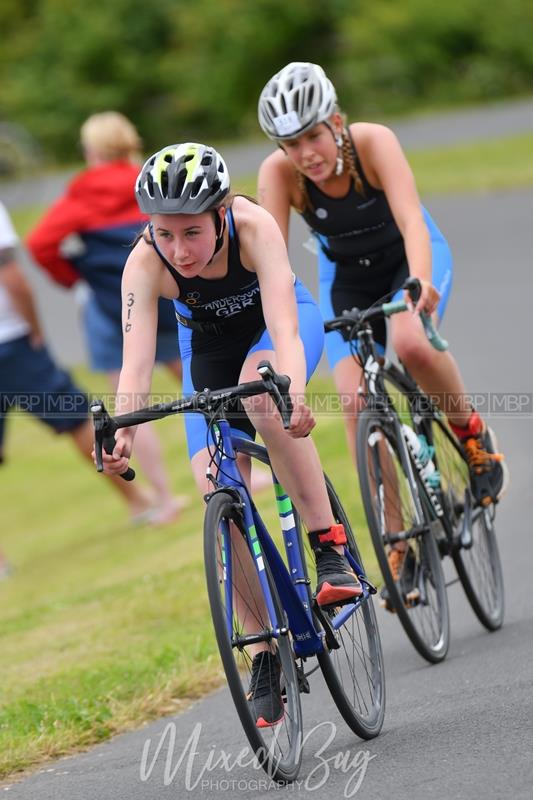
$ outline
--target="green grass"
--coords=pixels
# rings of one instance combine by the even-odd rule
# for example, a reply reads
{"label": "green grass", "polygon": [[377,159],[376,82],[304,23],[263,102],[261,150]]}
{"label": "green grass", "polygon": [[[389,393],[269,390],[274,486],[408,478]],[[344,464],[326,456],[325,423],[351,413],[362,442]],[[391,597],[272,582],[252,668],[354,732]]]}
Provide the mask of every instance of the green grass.
{"label": "green grass", "polygon": [[[157,424],[175,491],[188,493],[195,499],[178,524],[158,529],[130,527],[120,500],[101,477],[79,457],[67,437],[55,437],[33,420],[13,413],[7,421],[6,464],[2,467],[3,517],[1,544],[16,569],[10,579],[0,584],[0,777],[48,758],[97,742],[151,718],[180,709],[187,700],[204,694],[223,680],[212,632],[204,583],[202,552],[202,503],[196,495],[188,463],[181,419],[167,419]],[[360,533],[363,517],[356,501],[355,471],[348,467],[342,421],[338,418],[323,418],[316,438],[326,465]],[[100,378],[80,370],[77,377],[94,394],[104,389]],[[157,372],[153,391],[176,392],[171,380]],[[315,391],[331,391],[331,383],[322,379],[314,382]],[[268,491],[259,505],[268,507]],[[276,520],[273,508],[268,519]],[[370,558],[366,537],[364,547]]]}
{"label": "green grass", "polygon": [[[440,148],[407,151],[407,155],[415,175],[420,195],[470,192],[481,192],[502,189],[533,187],[533,133],[517,136]],[[235,183],[236,190],[255,195],[256,191],[256,177],[252,175],[237,179]]]}
{"label": "green grass", "polygon": [[462,192],[480,192],[533,186],[533,133],[517,136],[471,143],[445,148],[407,152],[416,177],[420,194]]}

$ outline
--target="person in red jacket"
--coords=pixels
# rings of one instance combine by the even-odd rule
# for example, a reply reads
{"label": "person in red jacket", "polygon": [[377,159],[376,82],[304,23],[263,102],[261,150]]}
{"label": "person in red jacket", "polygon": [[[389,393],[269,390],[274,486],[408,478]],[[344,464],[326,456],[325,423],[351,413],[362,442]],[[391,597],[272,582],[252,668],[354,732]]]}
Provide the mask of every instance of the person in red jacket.
{"label": "person in red jacket", "polygon": [[[4,461],[4,441],[8,415],[12,413],[28,413],[57,435],[66,435],[84,458],[92,461],[92,453],[94,437],[87,396],[66,371],[57,364],[46,346],[33,292],[20,264],[19,255],[19,240],[6,208],[0,202],[0,466]],[[114,478],[112,484],[127,505],[130,516],[137,517],[150,509],[150,501],[143,487]],[[0,550],[0,580],[9,575],[10,567],[4,554]]]}
{"label": "person in red jacket", "polygon": [[[34,259],[57,284],[70,288],[82,280],[88,288],[88,298],[84,304],[83,315],[86,343],[92,370],[105,371],[115,392],[122,363],[121,282],[124,266],[132,244],[146,223],[146,217],[139,212],[134,192],[135,181],[138,173],[141,141],[135,127],[123,114],[112,111],[91,115],[81,127],[81,143],[87,165],[69,184],[64,194],[48,210],[27,237],[26,245]],[[150,426],[146,425],[139,429],[137,455],[139,464],[153,488],[155,503],[146,520],[158,524],[163,524],[175,519],[186,499],[173,496],[163,461],[159,440]],[[165,364],[181,382],[181,371],[174,313],[171,302],[161,299],[158,308],[158,327],[156,360]]]}

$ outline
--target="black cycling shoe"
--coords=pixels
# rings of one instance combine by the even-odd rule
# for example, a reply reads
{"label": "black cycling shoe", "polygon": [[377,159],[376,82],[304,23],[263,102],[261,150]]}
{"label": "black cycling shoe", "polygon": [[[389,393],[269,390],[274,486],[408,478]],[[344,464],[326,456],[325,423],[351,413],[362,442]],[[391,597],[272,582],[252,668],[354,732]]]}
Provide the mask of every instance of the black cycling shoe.
{"label": "black cycling shoe", "polygon": [[280,681],[281,668],[278,654],[274,655],[269,651],[264,651],[257,654],[253,659],[251,680],[247,698],[252,715],[258,728],[271,727],[279,723],[283,719],[285,711],[281,692]]}
{"label": "black cycling shoe", "polygon": [[467,462],[469,467],[472,491],[476,502],[484,506],[497,502],[507,489],[509,478],[509,472],[502,455],[497,452],[497,445],[493,432],[485,425],[483,430],[475,436],[470,437],[462,442]]}
{"label": "black cycling shoe", "polygon": [[344,556],[340,554],[331,547],[327,546],[323,546],[315,551],[317,570],[317,581],[316,600],[320,606],[338,605],[352,601],[363,593],[362,586]]}

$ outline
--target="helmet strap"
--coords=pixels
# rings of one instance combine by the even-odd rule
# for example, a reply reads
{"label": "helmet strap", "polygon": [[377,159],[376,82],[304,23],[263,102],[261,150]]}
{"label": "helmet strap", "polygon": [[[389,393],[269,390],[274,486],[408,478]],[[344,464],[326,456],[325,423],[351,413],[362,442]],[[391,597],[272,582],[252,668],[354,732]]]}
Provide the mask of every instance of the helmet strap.
{"label": "helmet strap", "polygon": [[217,253],[218,253],[222,246],[224,241],[224,236],[226,225],[226,220],[225,215],[223,221],[221,221],[218,210],[214,209],[214,219],[216,236],[215,247],[211,258],[208,263],[209,265]]}

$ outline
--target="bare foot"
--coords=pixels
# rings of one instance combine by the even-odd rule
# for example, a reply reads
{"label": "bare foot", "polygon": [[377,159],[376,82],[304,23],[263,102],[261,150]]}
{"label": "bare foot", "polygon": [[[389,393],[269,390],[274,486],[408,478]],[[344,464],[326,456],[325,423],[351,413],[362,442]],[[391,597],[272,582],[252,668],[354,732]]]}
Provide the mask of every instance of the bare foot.
{"label": "bare foot", "polygon": [[155,499],[151,492],[140,486],[136,498],[129,502],[130,521],[132,525],[137,526],[146,524],[150,521],[150,517],[156,504]]}
{"label": "bare foot", "polygon": [[151,510],[148,523],[153,526],[160,526],[168,524],[175,521],[180,515],[183,510],[190,505],[191,498],[185,495],[180,495],[170,499],[169,501],[163,504],[154,506]]}

